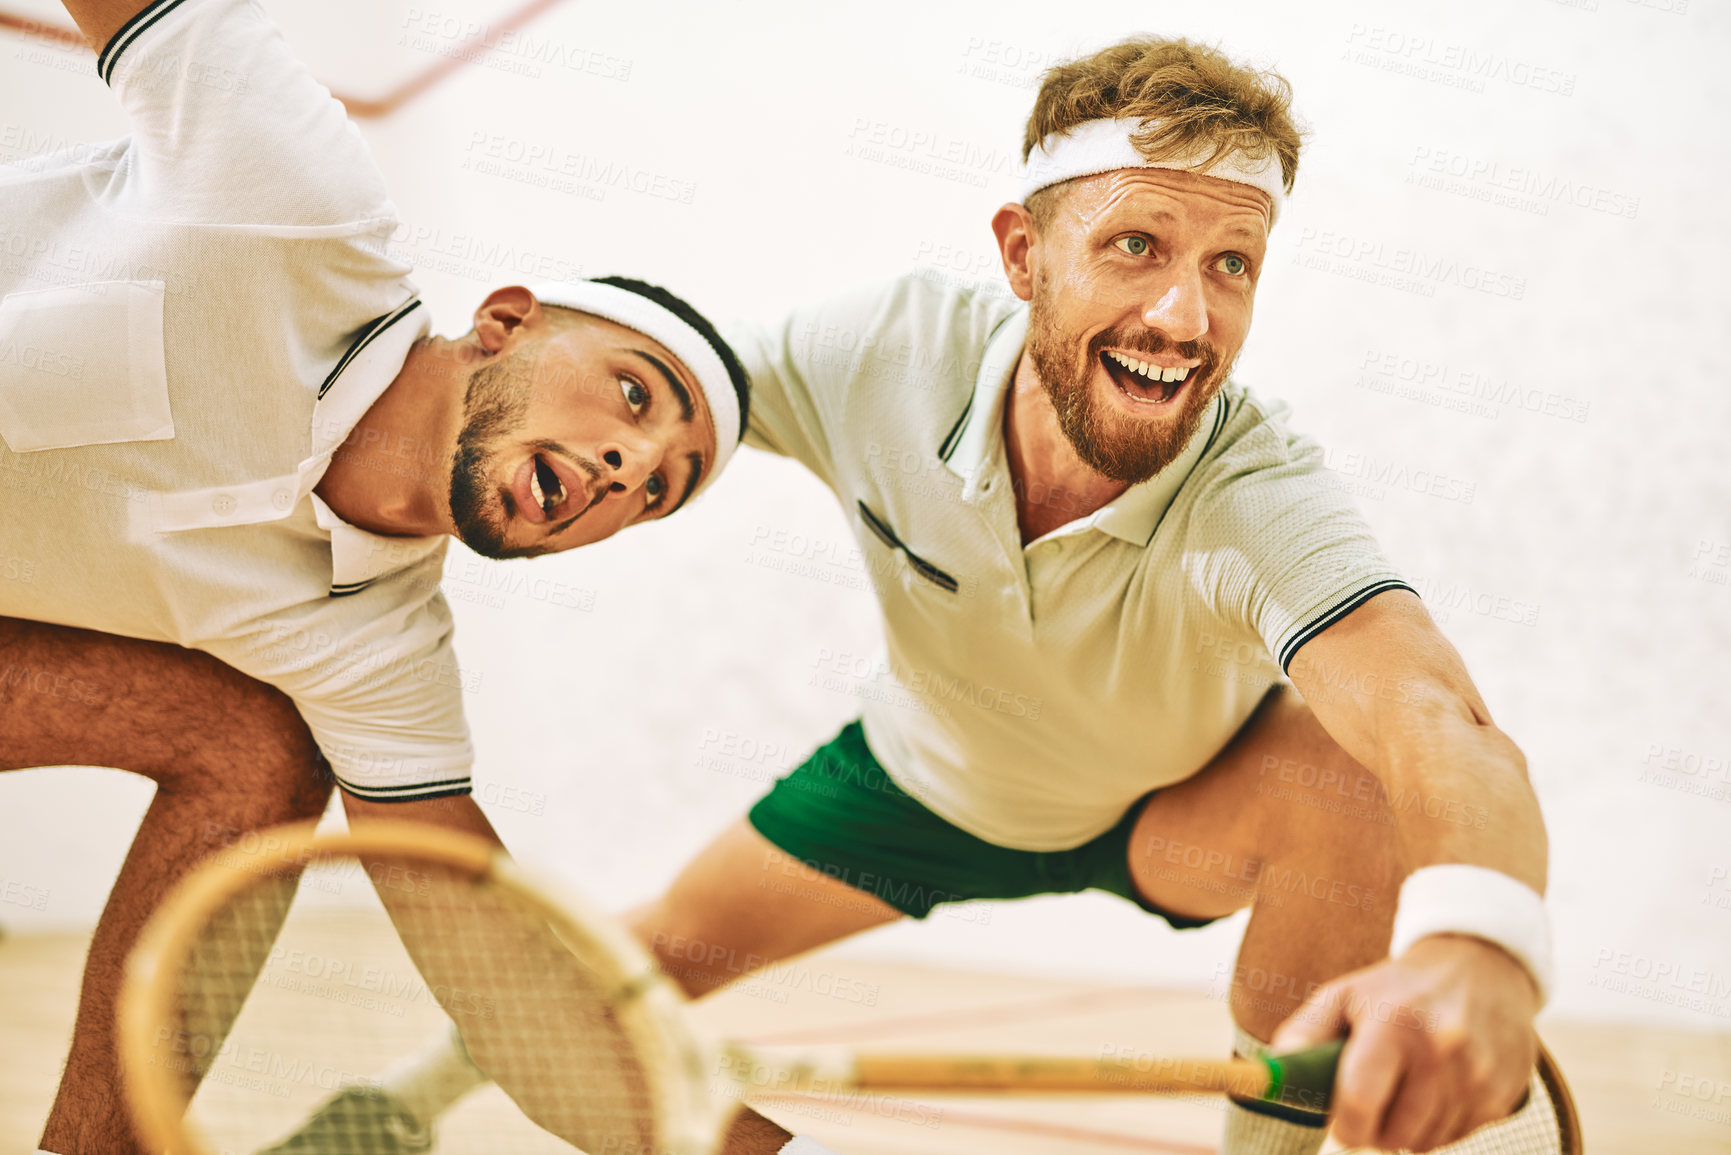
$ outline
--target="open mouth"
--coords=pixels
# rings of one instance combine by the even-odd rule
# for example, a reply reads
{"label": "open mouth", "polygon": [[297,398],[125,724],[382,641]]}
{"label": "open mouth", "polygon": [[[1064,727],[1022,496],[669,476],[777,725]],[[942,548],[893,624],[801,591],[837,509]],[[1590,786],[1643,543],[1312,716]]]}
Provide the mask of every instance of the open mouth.
{"label": "open mouth", "polygon": [[564,501],[566,495],[563,487],[556,473],[543,457],[536,455],[532,460],[533,470],[529,479],[532,496],[547,516],[551,517],[553,510]]}
{"label": "open mouth", "polygon": [[566,517],[583,509],[584,490],[581,482],[569,465],[545,453],[534,453],[518,470],[509,489],[517,511],[526,521],[538,524]]}
{"label": "open mouth", "polygon": [[1132,354],[1113,350],[1105,350],[1099,356],[1100,362],[1111,379],[1126,396],[1135,401],[1145,404],[1163,405],[1169,403],[1179,394],[1198,367],[1189,366],[1165,367],[1153,364]]}

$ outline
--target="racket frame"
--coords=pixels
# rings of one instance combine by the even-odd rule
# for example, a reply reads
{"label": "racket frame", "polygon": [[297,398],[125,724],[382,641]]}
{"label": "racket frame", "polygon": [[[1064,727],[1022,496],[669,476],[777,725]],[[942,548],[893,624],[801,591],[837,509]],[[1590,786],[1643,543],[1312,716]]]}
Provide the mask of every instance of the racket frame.
{"label": "racket frame", "polygon": [[503,849],[480,837],[429,825],[393,820],[356,821],[347,832],[316,833],[316,823],[291,824],[258,831],[254,850],[232,845],[207,858],[171,889],[147,923],[127,961],[117,1009],[120,1060],[127,1097],[141,1140],[164,1155],[218,1155],[186,1118],[187,1106],[179,1073],[156,1061],[159,1030],[176,1029],[175,996],[178,977],[204,926],[228,901],[262,878],[329,862],[399,855],[456,870],[508,892],[542,917],[617,996],[616,1007],[628,1038],[671,1060],[654,1066],[658,1153],[704,1155],[715,1150],[742,1096],[731,1086],[718,1092],[715,1083],[731,1081],[717,1047],[694,1031],[684,1010],[684,1000],[641,945],[616,920],[562,888],[556,893],[521,869]]}

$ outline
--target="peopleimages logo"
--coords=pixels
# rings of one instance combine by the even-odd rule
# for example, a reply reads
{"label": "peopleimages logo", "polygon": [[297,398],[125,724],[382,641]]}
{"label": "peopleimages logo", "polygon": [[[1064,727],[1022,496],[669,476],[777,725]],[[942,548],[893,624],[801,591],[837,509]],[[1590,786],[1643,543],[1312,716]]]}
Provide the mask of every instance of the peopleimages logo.
{"label": "peopleimages logo", "polygon": [[1304,267],[1432,297],[1437,285],[1449,285],[1499,298],[1518,301],[1524,298],[1527,281],[1525,277],[1406,245],[1392,245],[1377,239],[1329,229],[1304,228],[1300,231],[1295,262]]}

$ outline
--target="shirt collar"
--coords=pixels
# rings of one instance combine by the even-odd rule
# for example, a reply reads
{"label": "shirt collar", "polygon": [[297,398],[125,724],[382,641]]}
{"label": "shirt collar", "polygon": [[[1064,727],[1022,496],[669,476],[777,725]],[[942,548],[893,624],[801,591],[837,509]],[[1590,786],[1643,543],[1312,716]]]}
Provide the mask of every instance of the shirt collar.
{"label": "shirt collar", "polygon": [[940,454],[949,470],[964,481],[963,500],[974,500],[978,484],[991,471],[1003,449],[1002,431],[1004,404],[1025,344],[1028,328],[1028,309],[1025,303],[1001,322],[989,337],[973,390],[961,415],[940,449]]}
{"label": "shirt collar", "polygon": [[310,496],[318,525],[330,533],[332,568],[331,590],[335,595],[356,593],[377,578],[417,562],[445,546],[448,537],[443,534],[413,537],[377,535],[347,523],[314,492]]}
{"label": "shirt collar", "polygon": [[413,297],[363,327],[320,387],[313,414],[311,455],[300,464],[302,483],[313,503],[317,524],[331,534],[332,594],[353,594],[380,576],[411,565],[444,546],[447,535],[404,537],[374,534],[347,523],[312,490],[330,464],[330,458],[366,412],[398,376],[414,344],[430,330],[430,317],[418,298]]}
{"label": "shirt collar", "polygon": [[414,344],[430,330],[430,317],[418,298],[412,298],[391,312],[378,317],[362,328],[319,388],[314,409],[310,463],[328,457],[343,441],[365,413],[398,376]]}
{"label": "shirt collar", "polygon": [[[970,502],[978,500],[980,482],[994,471],[1004,449],[1003,430],[1004,405],[1028,337],[1028,307],[1024,304],[998,325],[989,338],[973,390],[960,417],[940,448],[940,455],[951,472],[964,480],[962,499]],[[1113,502],[1047,536],[1059,536],[1095,528],[1130,544],[1146,547],[1171,502],[1224,423],[1227,407],[1223,389],[1214,399],[1194,435],[1176,459],[1152,478],[1130,487]]]}

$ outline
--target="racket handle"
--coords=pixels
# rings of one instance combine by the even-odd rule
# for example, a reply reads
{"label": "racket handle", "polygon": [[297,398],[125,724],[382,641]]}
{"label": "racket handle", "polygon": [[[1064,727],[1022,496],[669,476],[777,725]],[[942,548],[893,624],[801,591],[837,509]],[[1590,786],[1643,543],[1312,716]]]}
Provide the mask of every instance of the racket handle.
{"label": "racket handle", "polygon": [[1335,1040],[1318,1046],[1295,1052],[1270,1057],[1265,1061],[1272,1077],[1266,1089],[1256,1097],[1319,1113],[1327,1113],[1330,1108],[1333,1087],[1344,1040]]}

